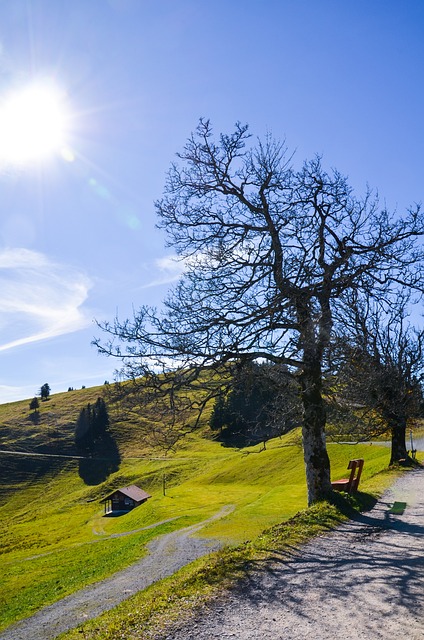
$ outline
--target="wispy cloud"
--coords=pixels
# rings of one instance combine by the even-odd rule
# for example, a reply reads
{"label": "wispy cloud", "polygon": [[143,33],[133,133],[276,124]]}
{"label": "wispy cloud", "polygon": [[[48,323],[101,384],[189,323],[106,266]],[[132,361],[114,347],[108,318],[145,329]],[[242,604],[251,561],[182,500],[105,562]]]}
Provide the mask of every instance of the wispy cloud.
{"label": "wispy cloud", "polygon": [[82,308],[92,283],[86,275],[68,266],[52,262],[43,254],[25,249],[6,249],[0,252],[0,329],[1,335],[0,352],[22,345],[77,331],[89,325],[91,321],[85,314]]}
{"label": "wispy cloud", "polygon": [[169,255],[171,256],[166,256],[155,261],[156,275],[152,281],[140,287],[140,289],[145,289],[168,284],[178,281],[185,269],[185,262],[180,258],[175,255]]}

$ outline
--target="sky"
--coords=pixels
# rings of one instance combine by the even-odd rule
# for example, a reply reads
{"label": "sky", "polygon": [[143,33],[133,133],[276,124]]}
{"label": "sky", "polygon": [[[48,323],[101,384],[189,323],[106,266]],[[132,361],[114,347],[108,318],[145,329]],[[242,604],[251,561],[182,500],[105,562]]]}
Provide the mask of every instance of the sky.
{"label": "sky", "polygon": [[231,132],[236,122],[248,123],[253,136],[262,137],[268,133],[285,140],[298,165],[318,152],[326,169],[336,168],[348,177],[358,196],[369,186],[376,189],[389,208],[402,212],[410,205],[423,199],[424,97],[424,2],[417,0],[163,0],[0,0],[0,403],[33,397],[47,381],[53,393],[111,382],[119,363],[98,354],[90,342],[102,333],[95,322],[122,320],[143,304],[158,306],[178,277],[180,272],[162,232],[157,229],[154,203],[162,194],[167,170],[201,117],[210,119],[216,132]]}

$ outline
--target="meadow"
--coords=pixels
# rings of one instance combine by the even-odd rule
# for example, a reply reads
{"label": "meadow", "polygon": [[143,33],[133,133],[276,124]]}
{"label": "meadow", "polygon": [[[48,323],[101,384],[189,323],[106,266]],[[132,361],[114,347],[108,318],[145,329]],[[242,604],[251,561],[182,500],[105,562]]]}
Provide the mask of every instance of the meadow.
{"label": "meadow", "polygon": [[[40,414],[35,422],[28,409],[28,401],[0,406],[0,448],[1,468],[0,516],[2,525],[0,536],[0,630],[51,603],[132,563],[144,554],[148,541],[161,534],[203,521],[227,505],[233,505],[232,513],[203,527],[200,535],[223,540],[231,551],[260,538],[261,533],[293,517],[298,511],[306,508],[306,490],[300,436],[297,431],[269,442],[265,451],[259,446],[240,450],[224,447],[212,437],[207,428],[187,436],[175,452],[165,454],[143,447],[135,425],[112,422],[110,435],[119,454],[110,466],[108,458],[87,461],[78,456],[73,439],[76,418],[81,407],[97,398],[102,392],[102,387],[56,395],[40,406]],[[353,445],[329,444],[333,479],[343,477],[350,458],[365,457],[365,462],[360,491],[375,495],[393,479],[387,469],[390,453],[387,448],[369,444]],[[105,517],[101,499],[112,490],[135,483],[153,496],[146,503],[121,517]],[[88,475],[86,465],[99,466],[99,473]],[[14,450],[30,455],[17,455]]]}

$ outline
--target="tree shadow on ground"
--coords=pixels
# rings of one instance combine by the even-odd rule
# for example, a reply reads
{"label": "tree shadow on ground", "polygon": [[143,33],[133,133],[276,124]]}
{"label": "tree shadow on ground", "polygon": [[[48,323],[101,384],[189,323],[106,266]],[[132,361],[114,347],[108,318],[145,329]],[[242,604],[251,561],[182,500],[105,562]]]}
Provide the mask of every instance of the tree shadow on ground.
{"label": "tree shadow on ground", "polygon": [[[424,586],[424,558],[422,554],[422,543],[424,539],[424,525],[416,518],[410,521],[399,517],[393,504],[407,504],[378,500],[372,512],[358,513],[344,496],[335,496],[335,500],[352,518],[342,523],[336,530],[312,540],[298,548],[281,549],[281,553],[276,550],[267,561],[253,561],[245,567],[246,572],[235,588],[235,593],[260,607],[278,602],[296,609],[300,617],[315,625],[318,609],[309,612],[306,595],[330,606],[341,600],[347,609],[372,610],[372,606],[384,608],[389,601],[395,606],[401,606],[417,621],[423,610],[422,590]],[[370,615],[369,623],[370,637],[374,637],[378,622]],[[366,501],[371,502],[371,496]]]}
{"label": "tree shadow on ground", "polygon": [[[336,552],[330,543],[319,546],[312,545],[296,551],[291,558],[280,558],[248,574],[238,585],[236,592],[240,597],[245,598],[259,608],[277,605],[296,611],[299,624],[303,619],[308,627],[317,624],[317,618],[335,615],[336,604],[342,603],[342,608],[351,614],[355,611],[367,612],[361,622],[369,632],[368,638],[375,637],[382,622],[381,612],[389,601],[393,609],[399,611],[399,607],[404,607],[401,618],[410,615],[410,624],[417,625],[417,619],[422,620],[423,605],[422,598],[424,559],[417,551],[405,553],[404,546],[382,539],[375,530],[368,531],[369,541],[358,542],[357,533],[346,541],[344,547]],[[415,537],[424,535],[424,527],[410,527],[408,533]],[[319,607],[311,606],[311,602],[321,602]]]}
{"label": "tree shadow on ground", "polygon": [[0,507],[6,502],[14,492],[22,491],[23,484],[32,484],[45,476],[50,477],[59,472],[63,464],[63,460],[53,457],[48,457],[0,453],[0,485],[2,488],[0,495]]}
{"label": "tree shadow on ground", "polygon": [[30,414],[29,414],[28,418],[34,425],[38,425],[40,422],[40,415],[38,411],[34,411]]}
{"label": "tree shadow on ground", "polygon": [[376,497],[370,494],[358,491],[351,496],[335,491],[333,491],[328,500],[332,504],[345,516],[353,520],[357,519],[362,513],[372,510],[374,508],[378,501]]}

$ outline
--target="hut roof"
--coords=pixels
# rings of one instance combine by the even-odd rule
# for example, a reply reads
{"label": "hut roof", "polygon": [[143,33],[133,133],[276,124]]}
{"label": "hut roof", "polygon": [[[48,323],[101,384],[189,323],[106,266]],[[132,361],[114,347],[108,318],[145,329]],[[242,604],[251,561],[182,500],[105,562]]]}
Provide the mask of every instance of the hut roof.
{"label": "hut roof", "polygon": [[111,498],[117,491],[130,498],[137,502],[148,499],[152,496],[137,486],[135,485],[131,485],[126,487],[120,488],[115,490],[104,498],[103,498],[102,502],[106,500]]}

